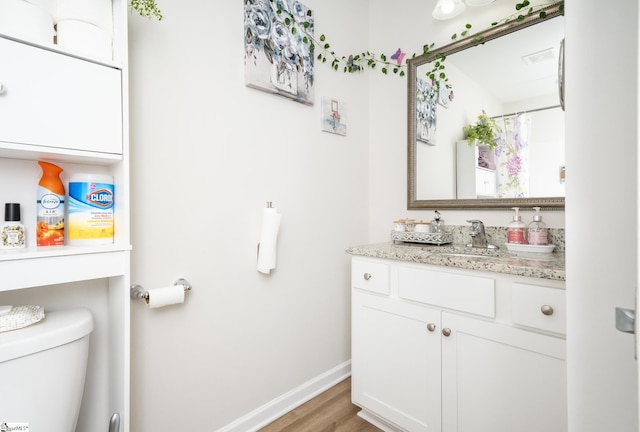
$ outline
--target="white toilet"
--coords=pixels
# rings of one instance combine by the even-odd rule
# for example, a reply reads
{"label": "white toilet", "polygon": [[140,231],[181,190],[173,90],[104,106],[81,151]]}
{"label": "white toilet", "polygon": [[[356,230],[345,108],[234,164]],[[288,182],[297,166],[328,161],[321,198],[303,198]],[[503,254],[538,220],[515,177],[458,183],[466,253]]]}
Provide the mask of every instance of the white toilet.
{"label": "white toilet", "polygon": [[94,327],[93,316],[88,310],[81,308],[47,312],[42,321],[21,329],[0,333],[0,425],[13,423],[28,424],[30,431],[65,432],[74,432],[79,414],[83,393],[88,355],[90,334]]}

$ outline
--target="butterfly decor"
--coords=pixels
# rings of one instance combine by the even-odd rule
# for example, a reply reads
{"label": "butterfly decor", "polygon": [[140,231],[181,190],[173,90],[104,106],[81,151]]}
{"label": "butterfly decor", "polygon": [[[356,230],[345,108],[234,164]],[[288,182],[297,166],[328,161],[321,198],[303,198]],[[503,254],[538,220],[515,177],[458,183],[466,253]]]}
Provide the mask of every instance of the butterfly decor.
{"label": "butterfly decor", "polygon": [[362,68],[358,65],[354,63],[354,59],[353,55],[349,55],[347,62],[347,70],[350,72],[355,72],[361,69]]}
{"label": "butterfly decor", "polygon": [[398,48],[396,52],[392,55],[391,54],[391,59],[396,60],[398,65],[402,65],[402,62],[404,58],[406,55],[406,53],[402,52],[400,48]]}

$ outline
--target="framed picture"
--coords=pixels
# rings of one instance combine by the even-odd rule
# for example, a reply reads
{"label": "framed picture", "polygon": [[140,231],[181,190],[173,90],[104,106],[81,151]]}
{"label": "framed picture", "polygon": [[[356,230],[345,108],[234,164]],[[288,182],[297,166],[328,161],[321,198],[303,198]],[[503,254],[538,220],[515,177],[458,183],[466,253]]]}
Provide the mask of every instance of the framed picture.
{"label": "framed picture", "polygon": [[416,103],[417,128],[416,135],[418,141],[431,145],[436,145],[437,106],[438,95],[437,92],[437,87],[432,85],[431,83],[420,78],[417,80]]}
{"label": "framed picture", "polygon": [[244,10],[245,86],[280,95],[308,105],[313,105],[314,54],[310,47],[311,39],[304,35],[313,35],[314,26],[313,12],[301,3],[294,0],[244,0]]}
{"label": "framed picture", "polygon": [[336,99],[322,98],[322,120],[321,127],[323,131],[340,135],[346,136],[347,131],[346,112],[346,104]]}
{"label": "framed picture", "polygon": [[452,99],[452,94],[453,96],[452,90],[448,88],[442,82],[439,87],[439,91],[438,100],[439,104],[445,108],[448,108],[449,104]]}

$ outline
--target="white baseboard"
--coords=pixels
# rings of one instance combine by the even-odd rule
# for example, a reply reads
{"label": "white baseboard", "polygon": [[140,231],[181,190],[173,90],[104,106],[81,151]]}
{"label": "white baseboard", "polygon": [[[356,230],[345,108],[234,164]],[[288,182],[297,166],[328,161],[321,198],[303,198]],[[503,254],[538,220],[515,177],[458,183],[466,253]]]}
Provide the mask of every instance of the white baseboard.
{"label": "white baseboard", "polygon": [[351,361],[349,360],[337,366],[273,400],[216,431],[217,432],[254,432],[270,423],[350,376],[351,372]]}

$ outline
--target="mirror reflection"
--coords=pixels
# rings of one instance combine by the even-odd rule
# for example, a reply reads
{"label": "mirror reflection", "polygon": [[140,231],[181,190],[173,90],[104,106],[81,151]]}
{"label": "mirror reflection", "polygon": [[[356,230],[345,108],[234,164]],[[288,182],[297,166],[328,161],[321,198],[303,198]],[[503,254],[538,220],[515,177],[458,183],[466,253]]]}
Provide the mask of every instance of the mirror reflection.
{"label": "mirror reflection", "polygon": [[[408,95],[416,94],[416,100],[409,104],[409,208],[509,207],[518,204],[560,207],[564,205],[564,111],[560,106],[558,81],[560,46],[564,36],[564,16],[558,16],[529,23],[522,23],[477,46],[466,46],[462,43],[451,45],[456,52],[446,54],[445,73],[451,88],[440,85],[440,92],[428,76],[433,64],[419,58],[410,60],[409,74],[410,86]],[[475,125],[481,115],[497,127],[493,147],[466,138],[464,126]]]}

